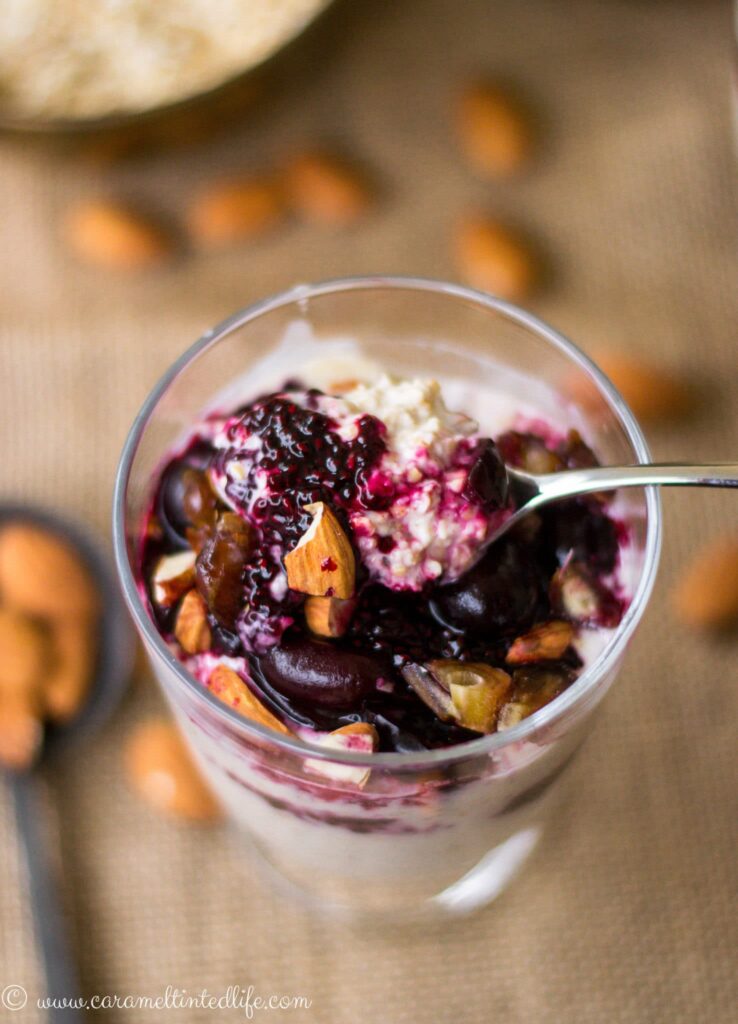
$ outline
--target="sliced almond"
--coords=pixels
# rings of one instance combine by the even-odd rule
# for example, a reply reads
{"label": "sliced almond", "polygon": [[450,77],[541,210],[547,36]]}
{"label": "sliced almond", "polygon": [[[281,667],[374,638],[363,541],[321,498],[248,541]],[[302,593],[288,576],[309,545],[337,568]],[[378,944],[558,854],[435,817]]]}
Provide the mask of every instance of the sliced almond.
{"label": "sliced almond", "polygon": [[519,300],[528,296],[535,286],[539,272],[535,255],[525,240],[510,228],[488,217],[472,217],[466,219],[458,226],[454,241],[455,257],[460,275],[472,286],[510,300]]}
{"label": "sliced almond", "polygon": [[237,180],[216,183],[203,191],[193,202],[187,214],[187,221],[191,235],[198,244],[212,248],[223,246],[235,242],[246,241],[264,236],[279,224],[284,218],[285,208],[282,192],[277,183],[269,178],[245,178]]}
{"label": "sliced almond", "polygon": [[690,564],[686,567],[674,590],[672,601],[675,614],[685,625],[698,629],[717,631],[724,630],[738,625],[738,536],[724,535],[715,538],[695,553]]}
{"label": "sliced almond", "polygon": [[69,618],[53,621],[50,628],[52,651],[52,660],[43,682],[43,697],[46,714],[54,721],[65,722],[73,718],[79,710],[91,683],[96,650],[96,634],[90,619],[80,618]]}
{"label": "sliced almond", "polygon": [[252,692],[240,676],[233,670],[224,665],[218,665],[209,676],[208,688],[224,703],[232,707],[245,717],[287,736],[292,735],[291,730],[266,708]]}
{"label": "sliced almond", "polygon": [[138,271],[163,262],[171,256],[172,246],[169,237],[149,219],[115,202],[99,200],[79,203],[68,212],[64,225],[64,235],[67,242],[76,255],[86,262],[107,269],[123,271]]}
{"label": "sliced almond", "polygon": [[[319,740],[321,746],[331,749],[361,753],[373,753],[377,749],[379,742],[378,734],[374,726],[364,721],[343,726]],[[370,777],[371,769],[363,766],[343,764],[312,758],[305,760],[305,768],[337,782],[353,784],[363,789]]]}
{"label": "sliced almond", "polygon": [[356,605],[355,599],[344,600],[334,597],[322,597],[312,596],[307,598],[304,607],[304,611],[306,623],[311,632],[318,636],[330,638],[335,638],[344,635],[350,624]]}
{"label": "sliced almond", "polygon": [[42,618],[54,618],[79,615],[92,616],[99,607],[99,596],[90,572],[77,553],[67,541],[38,526],[19,522],[9,524],[0,530],[0,596],[5,603],[18,611]]}
{"label": "sliced almond", "polygon": [[507,653],[506,660],[509,664],[519,665],[548,660],[555,660],[561,657],[570,645],[575,633],[574,627],[571,623],[561,620],[553,620],[533,627],[530,631],[514,640]]}
{"label": "sliced almond", "polygon": [[157,810],[179,817],[195,821],[211,821],[220,817],[220,810],[199,772],[175,726],[167,720],[156,719],[139,725],[128,738],[124,752],[125,766],[130,783],[143,799]]}
{"label": "sliced almond", "polygon": [[355,560],[351,545],[332,510],[323,501],[305,506],[305,510],[315,518],[294,549],[285,556],[284,561],[289,588],[313,596],[347,599],[353,597],[355,582]]}
{"label": "sliced almond", "polygon": [[352,224],[363,216],[371,204],[371,193],[362,177],[348,164],[325,153],[311,152],[295,157],[285,170],[285,186],[289,201],[296,212],[305,219],[324,226],[340,227]]}
{"label": "sliced almond", "polygon": [[204,600],[197,590],[194,589],[185,594],[177,614],[174,631],[175,637],[185,652],[189,654],[196,654],[209,650],[212,642],[211,630],[208,622],[206,605]]}
{"label": "sliced almond", "polygon": [[154,601],[163,608],[171,607],[195,585],[195,573],[196,553],[190,549],[176,553],[162,556],[156,564],[152,578],[152,586]]}
{"label": "sliced almond", "polygon": [[476,84],[466,89],[460,99],[457,114],[457,129],[463,151],[472,169],[484,178],[495,178],[506,177],[520,169],[528,159],[532,148],[533,134],[528,116],[520,104],[505,90],[492,84]]}

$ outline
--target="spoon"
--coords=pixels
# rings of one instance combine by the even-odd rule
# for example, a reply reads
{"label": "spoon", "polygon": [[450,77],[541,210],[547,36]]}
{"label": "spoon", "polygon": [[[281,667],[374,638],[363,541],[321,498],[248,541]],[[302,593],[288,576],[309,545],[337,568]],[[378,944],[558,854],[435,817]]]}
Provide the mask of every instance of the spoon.
{"label": "spoon", "polygon": [[76,740],[92,733],[103,725],[119,702],[133,667],[134,646],[132,633],[115,578],[104,556],[82,531],[53,514],[30,507],[2,505],[0,509],[0,526],[12,521],[35,524],[69,542],[93,574],[101,599],[102,612],[98,630],[99,648],[93,677],[86,700],[74,719],[62,727],[47,727],[42,748],[32,769],[9,774],[18,831],[25,854],[34,928],[45,975],[48,996],[72,1004],[65,1007],[51,1007],[45,1019],[52,1024],[88,1019],[80,1003],[80,987],[59,893],[58,876],[59,844],[48,823],[48,799],[43,779],[35,769],[44,759],[56,761]]}
{"label": "spoon", "polygon": [[722,463],[707,465],[693,465],[673,463],[624,466],[602,466],[572,469],[548,474],[532,474],[507,466],[508,493],[514,512],[487,537],[476,559],[492,544],[501,538],[526,515],[549,503],[586,494],[623,488],[653,486],[689,486],[738,487],[738,464]]}

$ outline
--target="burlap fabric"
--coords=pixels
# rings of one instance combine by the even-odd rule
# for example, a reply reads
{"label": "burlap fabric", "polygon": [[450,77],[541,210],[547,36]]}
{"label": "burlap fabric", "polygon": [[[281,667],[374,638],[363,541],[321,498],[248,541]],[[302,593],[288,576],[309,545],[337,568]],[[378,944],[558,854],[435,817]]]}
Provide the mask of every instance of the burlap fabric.
{"label": "burlap fabric", "polygon": [[[738,451],[732,128],[730,100],[731,26],[729,4],[711,2],[413,0],[384,5],[377,0],[338,8],[321,60],[294,64],[292,85],[262,114],[209,148],[101,171],[5,143],[0,151],[0,356],[0,480],[6,497],[43,500],[107,533],[114,466],[131,418],[159,373],[205,328],[236,308],[300,280],[376,271],[452,276],[447,239],[453,218],[469,206],[485,206],[527,225],[551,257],[552,279],[532,307],[586,347],[613,345],[651,356],[693,379],[705,396],[701,412],[689,423],[650,432],[655,456],[729,460]],[[239,846],[222,830],[196,830],[161,820],[131,795],[121,774],[121,743],[133,723],[160,703],[152,684],[139,682],[112,726],[56,769],[50,782],[62,825],[62,848],[84,986],[87,993],[160,994],[166,986],[222,993],[228,985],[254,986],[258,994],[305,994],[313,1006],[293,1016],[313,1022],[619,1022],[734,1021],[738,1001],[735,743],[737,646],[687,636],[669,615],[668,594],[681,562],[703,537],[736,521],[736,498],[731,492],[666,494],[665,550],[657,590],[622,677],[568,782],[568,800],[525,873],[497,904],[470,920],[384,935],[358,933],[279,899],[245,863]],[[100,191],[134,195],[175,214],[186,196],[212,173],[259,166],[318,136],[340,141],[374,168],[384,196],[374,215],[356,232],[335,236],[295,225],[256,247],[211,257],[187,258],[168,270],[125,281],[79,267],[70,260],[55,234],[59,216],[70,199]],[[460,81],[481,69],[506,74],[523,83],[543,114],[540,160],[521,180],[494,188],[475,182],[460,163],[449,130],[449,103]],[[23,984],[30,994],[27,1009],[1,1019],[42,1020],[32,1005],[40,986],[12,817],[0,786],[0,985]],[[187,1011],[158,1015],[167,1020],[241,1019],[241,1014]],[[141,1010],[98,1015],[100,1020],[155,1019]]]}

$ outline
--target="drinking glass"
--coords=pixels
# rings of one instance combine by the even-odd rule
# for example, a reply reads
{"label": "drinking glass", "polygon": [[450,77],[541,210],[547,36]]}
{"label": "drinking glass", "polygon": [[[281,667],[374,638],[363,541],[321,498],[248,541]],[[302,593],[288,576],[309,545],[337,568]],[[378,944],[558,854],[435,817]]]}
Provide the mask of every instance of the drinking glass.
{"label": "drinking glass", "polygon": [[415,915],[464,913],[487,903],[502,891],[532,851],[554,806],[561,775],[592,728],[593,714],[615,678],[653,587],[660,544],[660,504],[655,490],[624,492],[619,509],[628,529],[627,561],[630,601],[619,627],[571,686],[553,702],[510,729],[452,747],[409,754],[340,752],[276,733],[236,713],[188,673],[161,636],[151,619],[139,570],[140,540],[154,482],[163,460],[208,409],[231,409],[298,372],[301,365],[327,355],[350,370],[365,358],[401,376],[455,378],[472,394],[484,388],[580,429],[603,462],[648,462],[649,452],[637,423],[613,385],[575,345],[528,313],[488,295],[451,284],[410,278],[370,277],[299,286],[243,310],[203,336],[163,375],[137,416],[122,453],[114,496],[114,545],[124,593],[156,675],[197,762],[229,816],[249,838],[255,855],[292,894],[350,915]]}

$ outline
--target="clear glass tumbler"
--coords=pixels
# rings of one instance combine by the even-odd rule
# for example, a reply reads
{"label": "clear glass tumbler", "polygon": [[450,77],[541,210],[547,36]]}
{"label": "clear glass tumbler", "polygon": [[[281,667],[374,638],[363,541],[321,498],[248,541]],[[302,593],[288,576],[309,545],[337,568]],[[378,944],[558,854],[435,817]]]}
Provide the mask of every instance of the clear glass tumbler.
{"label": "clear glass tumbler", "polygon": [[[572,343],[529,314],[489,296],[449,284],[414,279],[373,277],[302,286],[243,310],[201,338],[159,381],[136,419],[121,457],[114,500],[114,544],[124,593],[157,676],[194,755],[231,819],[241,826],[276,878],[325,909],[410,916],[431,912],[463,913],[491,901],[506,885],[534,848],[556,796],[556,782],[591,728],[593,713],[618,673],[628,642],[642,615],[654,581],[660,542],[660,506],[655,490],[625,493],[622,508],[628,524],[632,599],[622,622],[604,649],[562,696],[514,728],[454,747],[413,754],[336,752],[277,734],[237,714],[191,677],[166,645],[149,616],[136,570],[142,523],[160,461],[208,407],[227,408],[258,393],[276,352],[291,355],[295,371],[306,358],[330,352],[350,363],[359,353],[399,375],[458,377],[471,388],[504,386],[506,396],[581,427],[604,462],[646,462],[650,454],[633,416],[608,380]],[[328,765],[329,775],[315,771],[316,760]],[[354,782],[369,770],[363,789]]]}

